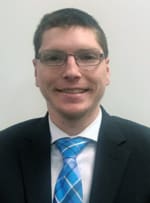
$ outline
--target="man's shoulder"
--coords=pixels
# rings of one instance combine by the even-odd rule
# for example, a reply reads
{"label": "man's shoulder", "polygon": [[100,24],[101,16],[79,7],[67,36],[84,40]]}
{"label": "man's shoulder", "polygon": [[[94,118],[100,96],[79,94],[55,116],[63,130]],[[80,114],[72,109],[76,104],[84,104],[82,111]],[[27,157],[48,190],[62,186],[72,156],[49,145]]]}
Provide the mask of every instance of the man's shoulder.
{"label": "man's shoulder", "polygon": [[145,125],[131,120],[117,116],[111,116],[112,121],[117,124],[121,127],[125,129],[139,130],[146,131],[150,132],[150,127],[149,127]]}
{"label": "man's shoulder", "polygon": [[150,150],[150,128],[147,126],[134,121],[123,118],[116,116],[111,116],[111,120],[112,120],[114,126],[116,126],[124,137],[126,137],[127,141],[131,143],[131,145],[140,145],[147,146]]}
{"label": "man's shoulder", "polygon": [[0,131],[0,138],[4,137],[15,136],[22,134],[28,133],[33,130],[39,128],[42,123],[46,123],[47,119],[47,116],[43,117],[35,118],[27,120],[20,122],[8,127],[7,128]]}
{"label": "man's shoulder", "polygon": [[147,126],[143,124],[133,121],[129,119],[124,118],[116,115],[112,115],[107,113],[104,108],[102,108],[103,116],[106,121],[107,119],[107,123],[110,125],[118,126],[119,127],[125,130],[126,128],[126,130],[130,129],[131,131],[131,129],[136,131],[137,130],[142,130],[150,132],[150,127]]}
{"label": "man's shoulder", "polygon": [[[0,159],[3,159],[5,154],[7,154],[8,157],[12,157],[12,155],[15,159],[16,155],[15,154],[23,150],[28,150],[28,147],[32,146],[36,146],[44,145],[45,147],[45,142],[49,142],[49,137],[50,139],[49,133],[48,116],[46,116],[44,117],[31,119],[23,122],[18,123],[5,129],[0,132]],[[32,145],[32,143],[36,143],[36,145]]]}
{"label": "man's shoulder", "polygon": [[147,126],[137,122],[124,118],[115,115],[111,115],[104,111],[103,110],[104,119],[103,117],[104,122],[103,123],[103,127],[107,133],[112,134],[117,133],[115,134],[119,134],[126,138],[127,140],[132,142],[135,143],[135,139],[138,143],[140,142],[149,143],[150,146],[150,128]]}

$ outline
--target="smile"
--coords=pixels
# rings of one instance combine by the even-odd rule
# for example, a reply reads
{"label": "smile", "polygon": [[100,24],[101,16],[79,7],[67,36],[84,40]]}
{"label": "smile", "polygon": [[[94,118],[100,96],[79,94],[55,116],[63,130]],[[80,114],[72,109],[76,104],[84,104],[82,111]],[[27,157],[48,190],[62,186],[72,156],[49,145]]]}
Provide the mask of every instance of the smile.
{"label": "smile", "polygon": [[87,92],[89,89],[84,89],[76,88],[78,89],[74,88],[76,89],[64,88],[66,89],[59,89],[58,91],[63,93],[72,94],[78,94]]}

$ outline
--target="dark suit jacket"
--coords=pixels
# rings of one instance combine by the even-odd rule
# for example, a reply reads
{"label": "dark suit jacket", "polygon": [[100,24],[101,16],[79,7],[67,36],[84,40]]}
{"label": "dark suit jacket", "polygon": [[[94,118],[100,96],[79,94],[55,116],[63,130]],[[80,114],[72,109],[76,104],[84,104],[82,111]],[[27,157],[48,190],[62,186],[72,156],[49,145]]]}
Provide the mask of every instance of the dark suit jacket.
{"label": "dark suit jacket", "polygon": [[[94,173],[90,198],[90,203],[150,203],[150,129],[130,121],[108,115],[103,109],[103,116],[99,139],[97,145]],[[48,120],[47,116],[44,118],[35,119],[21,123],[0,132],[0,203],[51,203],[51,172],[50,162],[51,144],[49,132]]]}

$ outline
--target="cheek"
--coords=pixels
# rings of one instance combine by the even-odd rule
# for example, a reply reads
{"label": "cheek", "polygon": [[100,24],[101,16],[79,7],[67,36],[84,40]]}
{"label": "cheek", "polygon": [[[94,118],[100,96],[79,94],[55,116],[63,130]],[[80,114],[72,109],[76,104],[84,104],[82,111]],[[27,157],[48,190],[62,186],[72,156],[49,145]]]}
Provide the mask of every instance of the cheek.
{"label": "cheek", "polygon": [[100,73],[100,79],[104,86],[105,86],[109,85],[110,81],[110,73],[109,69],[107,70],[106,68],[104,71]]}
{"label": "cheek", "polygon": [[40,85],[40,79],[37,75],[35,78],[35,84],[38,88]]}
{"label": "cheek", "polygon": [[100,69],[99,68],[100,72],[99,74],[100,76],[102,81],[105,86],[109,85],[110,81],[110,72],[109,59],[108,58],[104,60],[102,65]]}
{"label": "cheek", "polygon": [[39,69],[35,71],[35,82],[37,87],[41,87],[41,86],[44,82],[45,80],[46,82],[46,78],[42,71],[40,71]]}
{"label": "cheek", "polygon": [[38,88],[39,86],[39,79],[37,70],[35,70],[35,75],[34,73],[35,79],[35,84]]}
{"label": "cheek", "polygon": [[42,72],[39,66],[35,66],[34,73],[35,79],[35,83],[37,87],[40,87],[42,76],[43,78],[42,73]]}
{"label": "cheek", "polygon": [[106,74],[105,85],[109,85],[110,83],[110,72],[107,72]]}
{"label": "cheek", "polygon": [[43,88],[45,89],[49,88],[48,89],[54,85],[55,85],[58,80],[57,74],[54,74],[49,71],[47,71],[39,70],[38,72],[37,70],[36,81],[36,86],[41,88],[42,90]]}
{"label": "cheek", "polygon": [[109,85],[110,82],[109,77],[107,74],[101,73],[97,73],[97,74],[94,81],[93,80],[93,84],[95,84],[95,88],[97,89],[100,94],[104,91],[106,86]]}
{"label": "cheek", "polygon": [[110,83],[110,70],[109,63],[106,67],[106,74],[105,72],[106,76],[106,85],[109,85]]}

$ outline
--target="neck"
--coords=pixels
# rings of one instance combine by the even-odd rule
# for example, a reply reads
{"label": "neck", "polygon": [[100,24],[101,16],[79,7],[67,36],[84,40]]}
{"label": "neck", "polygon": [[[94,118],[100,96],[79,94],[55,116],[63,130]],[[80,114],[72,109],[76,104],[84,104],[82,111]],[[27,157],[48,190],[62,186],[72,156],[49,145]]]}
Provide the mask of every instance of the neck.
{"label": "neck", "polygon": [[89,125],[95,120],[99,112],[99,107],[96,111],[91,114],[90,112],[86,112],[86,115],[80,116],[81,117],[77,116],[73,117],[70,116],[58,115],[54,112],[49,111],[49,114],[52,121],[55,125],[63,131],[67,133],[68,135],[73,136],[79,134],[81,132]]}

